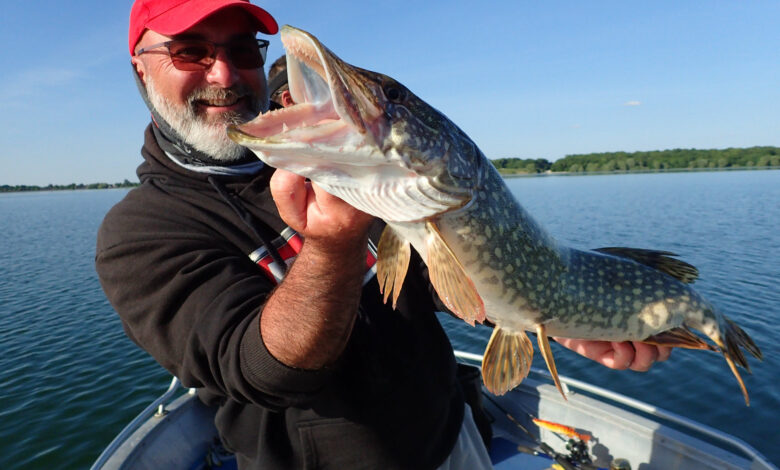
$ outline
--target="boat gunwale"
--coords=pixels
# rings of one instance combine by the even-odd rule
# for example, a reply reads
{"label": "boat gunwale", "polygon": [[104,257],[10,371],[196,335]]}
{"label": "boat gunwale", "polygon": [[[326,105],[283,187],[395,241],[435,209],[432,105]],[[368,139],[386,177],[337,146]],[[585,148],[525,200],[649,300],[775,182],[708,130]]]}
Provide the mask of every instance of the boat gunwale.
{"label": "boat gunwale", "polygon": [[[638,411],[680,426],[683,432],[692,431],[730,446],[743,453],[744,457],[769,469],[777,469],[760,452],[746,442],[739,438],[709,426],[664,409],[598,386],[559,374],[559,378],[564,392],[568,396],[571,392],[570,387],[626,407],[630,410]],[[478,363],[482,363],[483,355],[464,351],[454,350],[455,357],[459,359]],[[543,377],[552,383],[553,379],[549,372],[540,368],[532,367],[528,373]]]}
{"label": "boat gunwale", "polygon": [[[573,388],[607,401],[607,404],[619,404],[625,406],[628,411],[637,411],[680,426],[682,432],[694,432],[740,451],[746,459],[752,462],[751,468],[756,468],[756,464],[768,469],[778,469],[757,450],[741,439],[672,412],[606,389],[563,375],[558,375],[566,396],[571,394]],[[166,407],[180,398],[179,391],[185,388],[177,378],[173,377],[167,390],[150,404],[129,423],[121,431],[109,444],[95,461],[89,470],[100,470],[134,434],[153,416],[162,416],[167,412]],[[481,363],[483,355],[457,350],[453,350],[456,359],[473,363]],[[546,371],[532,366],[530,373],[552,382],[552,376]],[[188,388],[186,393],[195,399],[196,389]]]}
{"label": "boat gunwale", "polygon": [[[177,377],[173,376],[167,390],[145,408],[129,423],[120,431],[102,452],[90,468],[90,470],[98,470],[102,468],[130,438],[135,432],[139,429],[153,416],[164,416],[167,412],[166,407],[179,398],[180,389],[185,388]],[[190,396],[195,396],[196,389],[188,387],[187,392]]]}

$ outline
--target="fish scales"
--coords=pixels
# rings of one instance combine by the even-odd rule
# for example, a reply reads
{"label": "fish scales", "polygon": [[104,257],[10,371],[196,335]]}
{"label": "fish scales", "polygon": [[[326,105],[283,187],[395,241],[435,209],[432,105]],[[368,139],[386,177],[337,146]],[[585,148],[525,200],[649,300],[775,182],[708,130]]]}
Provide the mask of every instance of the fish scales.
{"label": "fish scales", "polygon": [[[263,114],[249,123],[227,130],[232,139],[252,149],[266,164],[302,175],[359,209],[381,218],[388,224],[378,244],[377,276],[386,301],[397,302],[407,268],[411,246],[425,259],[434,290],[453,313],[471,324],[488,321],[496,325],[483,357],[483,380],[490,391],[501,394],[519,384],[530,370],[533,348],[525,331],[536,332],[539,348],[562,395],[547,336],[616,341],[634,340],[654,344],[721,351],[748,404],[750,399],[737,367],[750,368],[741,348],[760,359],[762,354],[750,337],[691,287],[699,271],[667,252],[619,247],[582,250],[560,244],[515,200],[497,171],[477,147],[455,124],[392,78],[346,64],[306,31],[287,26],[282,28],[282,41],[286,49],[290,90],[299,113],[276,111]],[[691,330],[699,330],[716,344],[709,344]]]}
{"label": "fish scales", "polygon": [[[696,292],[671,277],[651,268],[632,261],[594,252],[585,252],[560,246],[515,201],[493,167],[486,166],[484,190],[480,190],[475,202],[465,210],[445,214],[437,219],[437,225],[477,285],[477,290],[492,303],[486,307],[486,317],[497,325],[528,330],[538,323],[546,323],[550,335],[615,341],[641,340],[674,326],[680,326],[687,313],[699,311],[705,303]],[[526,311],[529,315],[517,315],[518,311]]]}
{"label": "fish scales", "polygon": [[[471,205],[463,210],[444,214],[437,219],[437,225],[474,281],[486,304],[486,317],[497,324],[506,324],[521,319],[526,324],[517,326],[523,329],[552,318],[547,304],[553,299],[544,290],[543,286],[551,287],[551,283],[563,273],[565,266],[555,242],[530,216],[521,206],[517,205],[495,169],[490,165],[484,165],[483,183]],[[521,309],[529,315],[517,315],[517,309]]]}

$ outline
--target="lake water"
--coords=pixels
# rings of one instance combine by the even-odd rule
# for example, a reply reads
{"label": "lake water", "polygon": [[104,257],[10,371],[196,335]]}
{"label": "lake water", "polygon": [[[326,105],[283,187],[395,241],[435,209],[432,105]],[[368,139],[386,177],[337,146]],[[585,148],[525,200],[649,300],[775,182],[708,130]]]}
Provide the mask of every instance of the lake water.
{"label": "lake water", "polygon": [[[559,372],[618,392],[686,416],[744,439],[776,464],[780,464],[780,386],[779,338],[780,298],[780,171],[721,172],[518,178],[507,180],[520,202],[560,241],[579,248],[626,246],[674,251],[701,270],[695,287],[748,332],[764,352],[763,363],[751,359],[753,375],[742,373],[751,398],[751,407],[745,407],[738,385],[719,354],[696,351],[676,350],[669,361],[657,365],[649,372],[611,371],[553,344]],[[87,468],[122,427],[168,386],[168,374],[124,336],[120,322],[103,295],[93,269],[95,234],[105,212],[125,195],[126,190],[0,194],[0,414],[0,461],[3,468]],[[459,321],[442,318],[456,348],[482,354],[490,331],[482,327],[472,328]],[[545,368],[537,353],[535,366]]]}

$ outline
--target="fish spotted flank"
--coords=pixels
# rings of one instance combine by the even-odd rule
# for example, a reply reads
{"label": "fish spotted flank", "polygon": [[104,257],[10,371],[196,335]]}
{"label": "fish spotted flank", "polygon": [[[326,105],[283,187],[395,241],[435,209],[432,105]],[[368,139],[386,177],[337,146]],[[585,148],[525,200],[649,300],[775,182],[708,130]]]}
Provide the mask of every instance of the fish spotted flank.
{"label": "fish spotted flank", "polygon": [[[261,115],[251,122],[228,130],[231,138],[253,150],[266,164],[302,175],[359,209],[388,222],[378,245],[377,275],[387,301],[397,302],[413,246],[428,265],[431,282],[440,298],[452,312],[470,324],[489,321],[495,325],[483,358],[483,377],[487,388],[498,395],[518,385],[530,370],[533,348],[525,331],[537,332],[537,344],[560,391],[560,385],[547,336],[616,341],[634,340],[654,344],[720,351],[737,379],[747,404],[750,399],[736,366],[750,369],[741,348],[761,359],[761,352],[747,334],[689,286],[698,276],[697,270],[668,252],[617,247],[586,251],[564,246],[551,237],[512,196],[498,173],[477,147],[456,125],[392,78],[349,65],[333,54],[309,33],[288,26],[282,27],[282,41],[286,49],[290,90],[296,105]],[[699,330],[716,344],[712,346],[691,330]]]}

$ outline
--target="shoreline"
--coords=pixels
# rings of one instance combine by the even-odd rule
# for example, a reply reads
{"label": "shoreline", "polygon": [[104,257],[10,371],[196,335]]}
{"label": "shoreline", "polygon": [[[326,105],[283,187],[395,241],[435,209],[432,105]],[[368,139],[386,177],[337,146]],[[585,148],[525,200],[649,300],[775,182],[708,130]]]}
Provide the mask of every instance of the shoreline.
{"label": "shoreline", "polygon": [[659,169],[623,170],[601,171],[585,172],[587,171],[575,172],[564,171],[560,172],[547,171],[535,173],[507,172],[498,169],[499,173],[504,177],[532,177],[555,176],[583,176],[641,174],[662,173],[718,172],[739,171],[757,171],[780,170],[780,166],[763,166],[759,167],[751,166],[743,167],[704,168],[681,168]]}
{"label": "shoreline", "polygon": [[[780,170],[780,166],[773,166],[751,167],[700,168],[656,169],[602,171],[590,172],[554,172],[549,170],[537,173],[507,172],[498,169],[501,176],[510,178],[519,177],[562,176],[578,176],[636,174],[661,173],[702,172],[752,171]],[[141,183],[122,183],[116,184],[93,183],[89,184],[51,185],[42,187],[33,185],[0,185],[0,194],[12,193],[35,192],[75,191],[90,190],[119,189],[125,189],[137,187]]]}
{"label": "shoreline", "polygon": [[22,193],[33,192],[50,192],[73,191],[101,190],[114,189],[131,189],[140,185],[140,183],[122,184],[110,184],[94,183],[91,184],[57,185],[42,186],[28,185],[0,185],[0,194]]}

